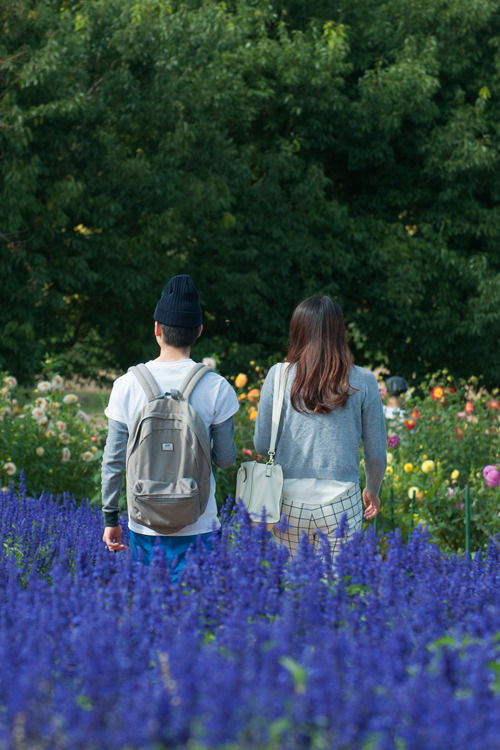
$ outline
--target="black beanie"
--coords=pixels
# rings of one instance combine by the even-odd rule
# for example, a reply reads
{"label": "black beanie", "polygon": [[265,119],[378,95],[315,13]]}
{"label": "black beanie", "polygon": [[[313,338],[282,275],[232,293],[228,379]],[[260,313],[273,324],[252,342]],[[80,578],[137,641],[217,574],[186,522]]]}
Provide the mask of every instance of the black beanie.
{"label": "black beanie", "polygon": [[387,389],[390,395],[396,396],[400,395],[408,390],[408,383],[403,377],[399,376],[390,376],[386,381]]}
{"label": "black beanie", "polygon": [[202,323],[202,312],[199,300],[199,294],[190,275],[183,274],[173,277],[164,287],[154,313],[154,320],[164,325],[192,328],[199,327]]}

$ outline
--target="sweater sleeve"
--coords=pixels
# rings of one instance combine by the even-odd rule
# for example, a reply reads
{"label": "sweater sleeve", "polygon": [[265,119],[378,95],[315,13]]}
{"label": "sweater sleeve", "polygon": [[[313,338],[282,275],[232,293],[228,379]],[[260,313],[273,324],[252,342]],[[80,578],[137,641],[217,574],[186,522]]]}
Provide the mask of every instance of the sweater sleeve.
{"label": "sweater sleeve", "polygon": [[372,492],[378,495],[385,472],[387,463],[386,442],[386,430],[382,404],[376,380],[374,376],[370,381],[362,411],[362,439],[365,463],[366,487]]}
{"label": "sweater sleeve", "polygon": [[270,444],[272,423],[273,394],[274,388],[274,373],[276,365],[274,365],[269,371],[262,387],[260,397],[258,411],[255,424],[254,441],[255,448],[258,454],[263,456],[267,456]]}
{"label": "sweater sleeve", "polygon": [[237,455],[237,450],[234,435],[234,417],[231,417],[219,424],[212,424],[210,430],[212,445],[212,458],[217,467],[224,469],[227,468],[233,464]]}
{"label": "sweater sleeve", "polygon": [[113,527],[119,525],[119,500],[123,476],[125,471],[128,430],[126,425],[114,419],[108,419],[108,434],[104,451],[101,476],[102,480],[102,507],[105,527]]}

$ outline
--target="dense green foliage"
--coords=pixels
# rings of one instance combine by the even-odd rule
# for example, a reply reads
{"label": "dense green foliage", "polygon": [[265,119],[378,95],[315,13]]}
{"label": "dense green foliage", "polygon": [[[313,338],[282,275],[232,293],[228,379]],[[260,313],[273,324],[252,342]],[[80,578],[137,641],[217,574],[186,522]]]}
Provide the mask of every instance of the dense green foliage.
{"label": "dense green foliage", "polygon": [[66,368],[89,374],[110,367],[122,368],[156,352],[152,331],[152,311],[166,280],[175,273],[190,272],[200,290],[205,314],[205,334],[195,353],[216,355],[224,370],[240,368],[250,360],[279,356],[286,339],[288,318],[297,300],[318,291],[335,295],[344,308],[356,360],[408,374],[446,365],[458,376],[481,372],[491,384],[499,362],[500,327],[499,172],[500,10],[499,0],[359,0],[353,2],[250,0],[230,2],[161,0],[0,0],[0,270],[2,286],[0,366],[24,380],[37,371],[44,352],[55,354]]}

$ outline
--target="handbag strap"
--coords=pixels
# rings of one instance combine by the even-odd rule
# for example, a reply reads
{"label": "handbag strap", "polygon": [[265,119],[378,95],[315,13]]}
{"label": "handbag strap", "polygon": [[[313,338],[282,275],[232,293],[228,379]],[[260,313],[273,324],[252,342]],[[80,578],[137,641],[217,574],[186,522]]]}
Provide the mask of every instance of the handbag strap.
{"label": "handbag strap", "polygon": [[274,379],[274,385],[271,434],[270,445],[268,452],[269,457],[268,464],[273,465],[274,461],[276,442],[284,397],[289,366],[289,363],[280,363],[276,368]]}

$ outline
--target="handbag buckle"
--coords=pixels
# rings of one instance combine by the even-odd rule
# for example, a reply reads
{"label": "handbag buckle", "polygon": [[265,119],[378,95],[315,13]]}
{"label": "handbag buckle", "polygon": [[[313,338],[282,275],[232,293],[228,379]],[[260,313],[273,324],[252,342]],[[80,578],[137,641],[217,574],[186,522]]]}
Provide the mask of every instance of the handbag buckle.
{"label": "handbag buckle", "polygon": [[268,452],[269,458],[266,464],[272,466],[274,465],[274,462],[275,452],[269,450]]}

